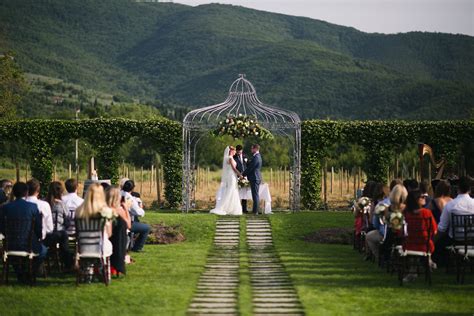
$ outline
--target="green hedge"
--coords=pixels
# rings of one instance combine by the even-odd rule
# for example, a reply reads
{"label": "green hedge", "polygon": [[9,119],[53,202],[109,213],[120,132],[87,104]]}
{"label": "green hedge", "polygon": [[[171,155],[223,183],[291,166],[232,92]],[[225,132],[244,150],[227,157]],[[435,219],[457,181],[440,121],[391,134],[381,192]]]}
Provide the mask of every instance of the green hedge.
{"label": "green hedge", "polygon": [[[177,207],[182,202],[182,135],[181,124],[166,119],[148,120],[104,119],[74,121],[58,120],[25,120],[0,122],[0,138],[15,141],[20,141],[28,146],[31,165],[32,175],[43,183],[49,183],[52,177],[54,153],[57,149],[59,144],[77,138],[85,139],[92,144],[97,151],[97,163],[101,178],[110,178],[115,184],[119,176],[118,172],[120,161],[119,150],[121,145],[136,136],[153,140],[156,145],[157,152],[161,153],[164,169],[165,195],[170,207]],[[449,161],[455,161],[458,145],[474,141],[474,121],[343,121],[313,120],[302,122],[302,203],[305,208],[316,209],[321,207],[321,163],[327,155],[327,150],[331,144],[342,141],[356,143],[363,147],[367,158],[366,172],[370,180],[386,181],[387,171],[392,157],[407,144],[421,142],[430,144],[438,155],[443,156]]]}
{"label": "green hedge", "polygon": [[457,149],[460,144],[474,141],[474,121],[332,121],[312,120],[303,122],[302,127],[302,203],[305,208],[316,209],[321,207],[321,165],[323,160],[327,155],[327,149],[330,144],[340,141],[359,144],[363,147],[366,155],[366,172],[369,180],[385,182],[390,162],[395,153],[408,144],[420,142],[429,144],[439,156],[443,157],[449,162],[456,161]]}
{"label": "green hedge", "polygon": [[111,179],[113,183],[117,183],[119,177],[118,168],[121,160],[119,154],[120,146],[135,136],[153,139],[157,152],[162,154],[163,160],[165,187],[165,196],[170,207],[176,207],[181,203],[182,163],[182,139],[181,124],[166,119],[146,120],[108,119],[93,119],[76,121],[56,120],[25,120],[0,122],[0,138],[15,141],[20,141],[28,146],[31,164],[32,176],[38,179],[43,184],[48,183],[52,180],[53,162],[53,155],[59,144],[78,138],[84,139],[91,143],[97,151],[97,163],[101,178]]}

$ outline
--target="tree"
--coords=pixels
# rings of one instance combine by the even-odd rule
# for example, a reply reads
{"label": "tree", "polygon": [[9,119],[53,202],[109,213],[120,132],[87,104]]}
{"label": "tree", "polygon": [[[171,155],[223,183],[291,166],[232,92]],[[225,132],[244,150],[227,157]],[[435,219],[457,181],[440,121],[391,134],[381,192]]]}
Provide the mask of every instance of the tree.
{"label": "tree", "polygon": [[15,61],[13,53],[9,52],[4,55],[0,56],[0,119],[11,119],[15,117],[16,113],[16,108],[21,99],[24,95],[27,89],[27,85],[22,71]]}

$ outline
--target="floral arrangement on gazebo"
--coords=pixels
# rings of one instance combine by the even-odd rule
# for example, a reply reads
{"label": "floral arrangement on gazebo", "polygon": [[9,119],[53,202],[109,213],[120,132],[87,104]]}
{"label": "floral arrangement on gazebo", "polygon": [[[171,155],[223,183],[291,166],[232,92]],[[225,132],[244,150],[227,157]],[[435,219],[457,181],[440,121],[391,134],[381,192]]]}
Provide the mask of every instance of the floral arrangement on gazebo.
{"label": "floral arrangement on gazebo", "polygon": [[243,139],[247,137],[254,137],[262,139],[273,139],[273,136],[271,132],[260,125],[257,121],[256,117],[248,116],[240,114],[237,116],[229,115],[226,119],[219,122],[217,127],[212,133],[216,136],[230,135],[235,139]]}

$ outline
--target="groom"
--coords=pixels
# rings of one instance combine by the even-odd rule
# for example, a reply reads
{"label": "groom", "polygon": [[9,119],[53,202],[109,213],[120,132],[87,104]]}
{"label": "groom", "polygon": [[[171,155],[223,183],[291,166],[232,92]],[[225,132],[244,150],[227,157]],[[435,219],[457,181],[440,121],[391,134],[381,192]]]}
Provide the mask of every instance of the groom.
{"label": "groom", "polygon": [[253,213],[258,216],[259,203],[260,199],[259,198],[259,186],[262,179],[260,170],[262,166],[262,160],[261,156],[259,152],[260,147],[258,144],[254,144],[251,148],[253,154],[253,158],[247,167],[242,174],[243,177],[247,176],[248,181],[249,179],[252,194],[253,206]]}
{"label": "groom", "polygon": [[[236,146],[236,153],[233,158],[236,162],[236,169],[242,174],[245,170],[247,166],[247,160],[246,156],[243,152],[243,148],[240,144]],[[241,200],[242,209],[243,213],[248,213],[247,208],[247,201],[248,200],[245,199]]]}

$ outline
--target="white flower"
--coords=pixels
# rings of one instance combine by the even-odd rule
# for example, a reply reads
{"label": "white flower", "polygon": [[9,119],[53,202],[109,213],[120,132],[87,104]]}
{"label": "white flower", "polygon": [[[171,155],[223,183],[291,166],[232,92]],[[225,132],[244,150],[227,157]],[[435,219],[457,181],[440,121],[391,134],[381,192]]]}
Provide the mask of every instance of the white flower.
{"label": "white flower", "polygon": [[391,226],[393,229],[398,230],[402,228],[403,220],[403,214],[400,212],[394,212],[390,214],[390,222]]}
{"label": "white flower", "polygon": [[375,208],[374,212],[378,215],[383,214],[388,207],[388,205],[383,203],[379,203]]}
{"label": "white flower", "polygon": [[247,162],[248,160],[248,158],[244,158],[244,162]]}
{"label": "white flower", "polygon": [[114,215],[113,210],[111,208],[107,207],[103,208],[101,212],[101,216],[105,218],[111,220],[109,219],[113,219]]}
{"label": "white flower", "polygon": [[228,120],[227,118],[225,122],[228,124],[230,122],[229,118]]}

